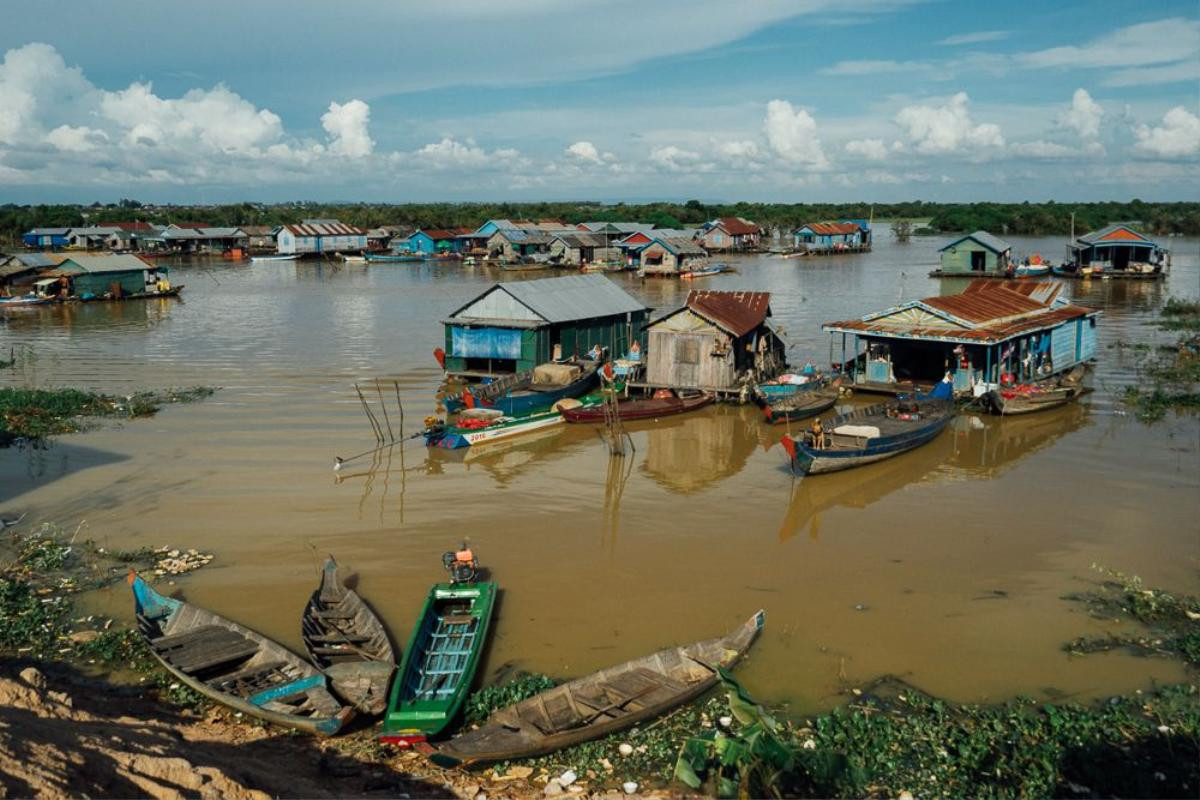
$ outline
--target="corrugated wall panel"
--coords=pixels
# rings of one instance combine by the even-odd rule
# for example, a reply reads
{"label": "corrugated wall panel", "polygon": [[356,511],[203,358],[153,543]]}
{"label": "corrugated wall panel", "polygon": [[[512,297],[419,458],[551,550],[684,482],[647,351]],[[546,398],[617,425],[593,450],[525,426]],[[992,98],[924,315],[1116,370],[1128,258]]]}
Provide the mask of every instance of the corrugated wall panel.
{"label": "corrugated wall panel", "polygon": [[1075,363],[1077,359],[1076,350],[1076,337],[1077,325],[1075,320],[1071,320],[1053,329],[1051,336],[1051,356],[1055,370],[1060,370]]}
{"label": "corrugated wall panel", "polygon": [[1080,360],[1086,360],[1095,357],[1096,349],[1096,335],[1095,318],[1077,320],[1082,328],[1081,347]]}

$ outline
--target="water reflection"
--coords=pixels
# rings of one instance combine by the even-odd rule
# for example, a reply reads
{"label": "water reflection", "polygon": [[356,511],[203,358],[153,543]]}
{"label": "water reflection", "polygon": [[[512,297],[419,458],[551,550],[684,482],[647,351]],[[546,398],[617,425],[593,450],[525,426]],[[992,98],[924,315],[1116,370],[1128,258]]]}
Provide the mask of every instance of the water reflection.
{"label": "water reflection", "polygon": [[909,453],[855,470],[794,480],[790,490],[787,509],[779,530],[779,540],[785,541],[804,531],[814,540],[819,536],[821,513],[838,507],[862,509],[874,504],[893,493],[919,483],[943,483],[991,479],[999,476],[1027,457],[1049,447],[1064,436],[1083,427],[1088,420],[1089,410],[1086,404],[1074,403],[1055,410],[1015,417],[960,415],[948,431],[929,444]]}
{"label": "water reflection", "polygon": [[[700,491],[736,474],[744,468],[758,441],[763,425],[754,408],[719,406],[653,423],[646,433],[647,455],[640,468],[641,472],[669,491],[685,495]],[[631,425],[628,430],[635,432],[637,427]]]}

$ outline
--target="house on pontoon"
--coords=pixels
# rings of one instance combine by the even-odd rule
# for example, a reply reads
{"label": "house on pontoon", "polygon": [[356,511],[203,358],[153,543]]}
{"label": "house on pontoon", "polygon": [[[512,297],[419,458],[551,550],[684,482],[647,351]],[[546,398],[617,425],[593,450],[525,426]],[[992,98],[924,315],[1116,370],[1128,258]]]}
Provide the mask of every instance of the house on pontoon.
{"label": "house on pontoon", "polygon": [[849,374],[856,389],[893,393],[934,385],[950,372],[956,394],[981,393],[1000,382],[1001,375],[1012,375],[1018,382],[1048,378],[1095,358],[1098,310],[1071,304],[1061,296],[1063,285],[1057,282],[1004,281],[976,279],[959,294],[915,300],[856,319],[825,323],[821,329],[831,334],[831,356],[841,353],[840,367]]}
{"label": "house on pontoon", "polygon": [[1130,225],[1117,223],[1084,235],[1068,246],[1067,260],[1079,270],[1088,270],[1101,273],[1159,275],[1169,267],[1169,251],[1135,230]]}
{"label": "house on pontoon", "polygon": [[635,339],[645,349],[643,328],[651,310],[604,275],[590,274],[498,283],[452,313],[443,323],[445,330],[445,371],[453,376],[480,377],[524,371],[543,363],[585,354],[597,343],[615,357],[626,353]]}
{"label": "house on pontoon", "polygon": [[871,228],[868,220],[842,220],[838,221],[810,222],[793,231],[793,243],[797,250],[813,254],[834,254],[860,252],[868,252],[871,248]]}
{"label": "house on pontoon", "polygon": [[1007,242],[983,230],[979,230],[969,234],[963,235],[953,240],[939,249],[939,269],[934,274],[938,276],[984,276],[988,275],[997,276],[1005,275],[1012,264],[1012,246]]}
{"label": "house on pontoon", "polygon": [[548,253],[552,264],[581,266],[586,264],[618,262],[622,259],[622,251],[614,245],[614,240],[601,234],[578,232],[576,233],[564,233],[555,235],[550,243]]}
{"label": "house on pontoon", "polygon": [[335,219],[307,219],[298,224],[283,225],[276,229],[277,252],[281,254],[293,254],[301,256],[310,254],[361,253],[368,249],[367,230],[345,224]]}
{"label": "house on pontoon", "polygon": [[761,227],[756,223],[741,217],[726,217],[713,220],[703,225],[697,237],[697,243],[710,252],[750,252],[758,249],[762,233]]}
{"label": "house on pontoon", "polygon": [[642,274],[672,276],[702,264],[707,260],[708,252],[694,240],[662,235],[655,231],[652,241],[637,251],[639,269]]}
{"label": "house on pontoon", "polygon": [[54,249],[65,248],[69,242],[70,228],[52,228],[45,227],[41,228],[34,228],[22,234],[22,240],[24,245],[29,248],[46,249]]}

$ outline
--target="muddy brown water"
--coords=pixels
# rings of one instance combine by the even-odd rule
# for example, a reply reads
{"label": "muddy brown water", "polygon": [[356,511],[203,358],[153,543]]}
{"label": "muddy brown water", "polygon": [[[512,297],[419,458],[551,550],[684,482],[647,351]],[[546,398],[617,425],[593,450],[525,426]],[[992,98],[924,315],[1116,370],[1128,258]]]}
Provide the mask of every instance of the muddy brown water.
{"label": "muddy brown water", "polygon": [[[380,379],[400,385],[408,433],[433,411],[441,374],[430,353],[443,340],[439,320],[501,277],[498,271],[454,265],[191,264],[175,267],[172,280],[187,285],[183,299],[13,311],[0,326],[0,350],[33,348],[37,362],[0,380],[108,390],[205,384],[223,387],[210,401],[164,409],[158,416],[61,438],[49,450],[0,450],[0,509],[76,527],[108,547],[194,546],[217,555],[213,565],[176,582],[188,598],[300,648],[298,616],[316,580],[318,557],[333,552],[403,645],[429,583],[441,578],[440,554],[467,537],[503,592],[482,680],[529,669],[567,678],[662,647],[725,632],[761,606],[768,628],[739,673],[756,695],[803,712],[830,706],[846,684],[891,672],[950,700],[976,701],[1023,695],[1095,697],[1184,678],[1178,664],[1116,653],[1071,659],[1060,648],[1069,638],[1122,628],[1093,621],[1064,597],[1100,579],[1092,564],[1107,565],[1176,591],[1199,592],[1200,428],[1195,417],[1175,417],[1150,427],[1124,415],[1115,390],[1133,378],[1139,352],[1113,345],[1170,341],[1148,324],[1167,297],[1200,295],[1198,241],[1173,239],[1174,268],[1166,283],[1089,282],[1068,288],[1078,300],[1103,308],[1094,394],[1079,405],[1014,420],[964,415],[934,443],[912,454],[846,473],[792,480],[773,428],[751,407],[715,406],[682,418],[630,425],[636,452],[612,463],[593,427],[562,426],[500,448],[466,453],[429,452],[418,443],[332,471],[333,459],[367,449],[372,440],[352,385]],[[695,282],[709,288],[771,290],[775,317],[792,339],[792,363],[828,361],[829,341],[819,324],[961,287],[962,281],[928,279],[941,240],[920,239],[905,245],[884,241],[872,254],[812,260],[736,259],[737,273]],[[690,285],[621,275],[613,279],[659,310],[679,305]],[[121,586],[95,599],[99,608],[130,619],[132,603]],[[1058,255],[1058,239],[1015,239],[1016,251]]]}

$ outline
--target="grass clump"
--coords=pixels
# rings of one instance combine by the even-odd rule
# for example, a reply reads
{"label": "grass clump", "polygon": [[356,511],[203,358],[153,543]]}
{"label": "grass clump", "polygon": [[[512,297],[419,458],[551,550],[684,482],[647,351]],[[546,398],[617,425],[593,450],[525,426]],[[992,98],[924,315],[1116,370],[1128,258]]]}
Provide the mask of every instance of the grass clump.
{"label": "grass clump", "polygon": [[162,405],[197,401],[211,396],[216,390],[210,387],[196,387],[155,392],[141,392],[122,397],[97,393],[70,388],[54,389],[3,387],[0,391],[0,433],[9,437],[37,441],[55,435],[77,432],[86,428],[88,418],[141,417],[155,414]]}
{"label": "grass clump", "polygon": [[464,717],[467,724],[481,724],[495,711],[521,701],[557,685],[554,680],[543,674],[525,673],[503,684],[487,686],[471,694],[465,704]]}
{"label": "grass clump", "polygon": [[1194,412],[1200,408],[1200,392],[1196,389],[1200,381],[1200,333],[1200,302],[1170,298],[1160,312],[1161,319],[1157,324],[1164,329],[1188,332],[1179,337],[1174,346],[1161,348],[1144,361],[1139,369],[1139,384],[1124,387],[1122,399],[1142,422],[1152,423],[1163,419],[1170,410]]}

